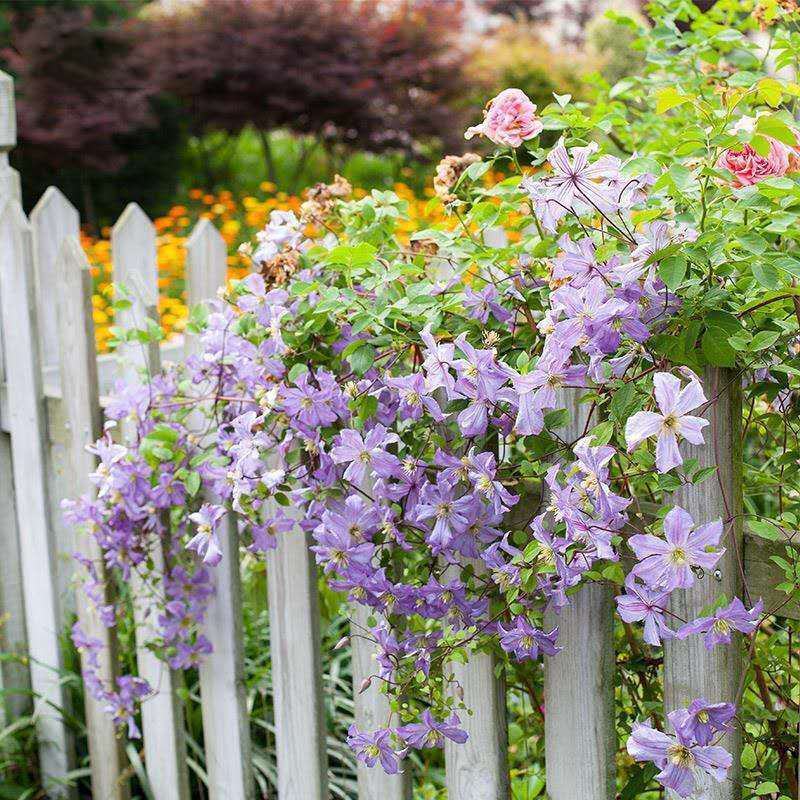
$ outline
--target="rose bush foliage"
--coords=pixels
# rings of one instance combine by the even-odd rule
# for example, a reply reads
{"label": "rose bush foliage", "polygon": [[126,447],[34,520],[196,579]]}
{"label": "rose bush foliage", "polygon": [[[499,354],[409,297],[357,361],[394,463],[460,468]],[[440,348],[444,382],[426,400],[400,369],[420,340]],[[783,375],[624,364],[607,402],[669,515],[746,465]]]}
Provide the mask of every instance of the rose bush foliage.
{"label": "rose bush foliage", "polygon": [[[85,561],[87,591],[108,626],[126,612],[124,604],[103,605],[103,584],[138,574],[153,594],[161,637],[158,652],[174,668],[193,667],[209,649],[202,618],[211,593],[209,575],[222,558],[218,529],[235,511],[244,547],[258,555],[296,525],[310,532],[317,562],[332,587],[371,612],[367,636],[378,650],[374,676],[391,698],[391,715],[377,731],[352,728],[348,739],[361,761],[397,772],[409,751],[465,741],[462,701],[448,664],[491,649],[520,676],[532,660],[559,653],[558,627],[542,623],[545,607],[558,611],[587,580],[614,584],[631,652],[620,666],[638,665],[640,686],[654,683],[657,649],[665,638],[702,637],[706,647],[746,648],[755,671],[762,628],[777,636],[771,614],[781,609],[747,599],[721,597],[700,619],[678,619],[666,606],[674,589],[712,580],[736,519],[693,519],[669,495],[679,487],[716,479],[713,469],[700,469],[692,451],[712,435],[701,412],[715,402],[720,386],[703,384],[707,374],[743,383],[745,393],[745,518],[756,535],[796,530],[797,516],[798,138],[792,115],[800,87],[767,72],[791,63],[797,53],[796,13],[770,5],[769,59],[751,36],[765,10],[754,16],[725,0],[705,16],[684,2],[653,4],[655,27],[646,36],[648,69],[612,87],[597,85],[593,103],[573,103],[567,95],[537,110],[519,91],[504,91],[472,130],[499,146],[484,160],[451,158],[437,176],[437,191],[459,224],[416,233],[409,247],[395,235],[406,204],[390,191],[344,200],[318,186],[311,206],[319,232],[314,238],[292,213],[274,213],[253,250],[254,272],[193,312],[189,330],[200,342],[199,353],[141,384],[120,385],[107,411],[107,433],[96,445],[98,494],[66,504],[74,523],[85,526],[103,548],[104,564]],[[643,787],[653,777],[677,797],[699,796],[713,782],[726,780],[732,761],[719,736],[735,725],[748,732],[748,706],[705,697],[659,721],[656,695],[625,678],[627,772]],[[97,678],[98,645],[75,628],[87,685],[136,736],[136,704],[151,690],[136,676],[124,676],[115,687]],[[791,765],[778,726],[746,747],[769,745],[775,779],[791,781]],[[566,436],[566,396],[579,390],[586,420],[578,436]],[[799,594],[791,548],[779,561],[787,603]],[[547,151],[537,145],[540,131],[560,132],[558,143]],[[481,178],[491,168],[506,168],[508,177],[487,187]],[[145,343],[148,331],[117,332],[129,346]],[[504,228],[507,244],[487,244],[488,229]],[[662,507],[650,524],[641,513],[643,501]],[[166,565],[164,580],[153,567],[162,548]]]}

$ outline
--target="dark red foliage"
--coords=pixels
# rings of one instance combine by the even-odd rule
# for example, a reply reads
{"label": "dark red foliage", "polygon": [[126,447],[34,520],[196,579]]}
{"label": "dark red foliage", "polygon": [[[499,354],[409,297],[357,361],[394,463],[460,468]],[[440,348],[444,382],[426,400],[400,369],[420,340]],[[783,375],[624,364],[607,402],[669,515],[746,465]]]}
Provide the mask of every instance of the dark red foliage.
{"label": "dark red foliage", "polygon": [[41,7],[24,20],[26,25],[11,29],[11,44],[2,54],[7,66],[17,78],[17,107],[20,147],[24,154],[56,169],[78,166],[108,172],[117,170],[127,159],[119,143],[118,137],[155,126],[158,122],[152,111],[151,101],[160,89],[154,82],[151,65],[142,57],[141,46],[142,26],[133,21],[119,21],[107,26],[96,25],[90,8]]}
{"label": "dark red foliage", "polygon": [[461,5],[455,0],[416,0],[387,4],[349,0],[229,0],[222,6],[215,0],[207,0],[189,11],[160,19],[149,43],[154,62],[163,51],[161,83],[188,108],[193,128],[199,132],[209,128],[237,132],[249,123],[263,130],[284,128],[373,149],[399,145],[408,147],[418,137],[441,135],[453,114],[446,107],[463,88],[462,57],[453,44],[453,35],[458,29]]}

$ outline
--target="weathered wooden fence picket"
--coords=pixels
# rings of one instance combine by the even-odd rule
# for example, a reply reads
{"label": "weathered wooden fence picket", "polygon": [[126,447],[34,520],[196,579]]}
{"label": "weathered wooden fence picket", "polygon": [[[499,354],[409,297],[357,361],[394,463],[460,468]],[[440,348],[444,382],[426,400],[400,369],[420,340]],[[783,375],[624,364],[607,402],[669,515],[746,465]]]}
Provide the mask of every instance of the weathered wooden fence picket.
{"label": "weathered wooden fence picket", "polygon": [[[51,798],[71,796],[66,777],[74,766],[73,747],[58,710],[66,707],[67,697],[60,677],[62,632],[69,613],[76,611],[87,634],[106,640],[109,654],[116,650],[115,633],[103,627],[85,603],[72,597],[70,553],[77,550],[97,562],[95,544],[76,536],[60,522],[59,499],[93,490],[87,477],[95,460],[84,448],[101,430],[103,398],[115,378],[143,365],[157,370],[160,358],[178,359],[196,346],[189,336],[145,353],[130,351],[123,360],[95,356],[88,265],[78,240],[78,214],[58,190],[50,187],[27,220],[20,205],[19,180],[7,161],[16,141],[12,80],[0,72],[0,298],[2,342],[0,372],[0,648],[30,655],[29,670],[9,661],[0,664],[0,722],[7,723],[26,710],[31,687],[37,714],[41,769]],[[557,621],[565,651],[545,664],[547,790],[551,800],[612,800],[615,792],[614,653],[611,591],[599,585],[583,588]],[[267,563],[279,800],[324,800],[328,795],[316,573],[305,533],[297,526],[267,558]],[[208,793],[212,800],[250,800],[257,795],[250,763],[249,723],[245,704],[236,521],[231,518],[221,544],[226,555],[215,577],[217,593],[210,610],[208,633],[215,650],[200,672]],[[505,800],[508,790],[504,681],[492,656],[478,655],[467,665],[451,665],[473,714],[465,719],[470,742],[445,748],[449,800]],[[137,641],[139,670],[158,691],[143,704],[144,765],[155,800],[186,800],[188,784],[180,678],[149,653],[145,625]],[[714,400],[706,446],[692,452],[702,466],[719,465],[719,475],[679,498],[697,520],[740,519],[741,489],[738,471],[740,400],[734,376],[718,369],[704,376]],[[130,204],[112,230],[114,277],[132,291],[132,305],[119,320],[139,323],[155,314],[157,274],[155,229],[140,207]],[[665,699],[669,709],[699,695],[715,702],[734,698],[741,672],[729,649],[707,653],[701,643],[673,642],[665,649]],[[733,525],[727,534],[722,586],[702,582],[675,597],[675,612],[692,617],[720,591],[737,595],[746,577],[751,595],[771,596],[770,544],[749,537]],[[124,800],[129,794],[123,743],[98,704],[87,699],[86,711],[94,799]],[[226,250],[222,238],[207,220],[200,221],[187,244],[187,284],[190,303],[212,297],[226,274]],[[366,727],[379,724],[388,714],[387,701],[374,684],[360,691],[373,673],[370,642],[355,635],[352,646],[356,720]],[[358,800],[411,800],[410,776],[388,776],[359,767]],[[564,400],[575,412],[564,437],[569,442],[581,436],[587,411],[575,390],[564,390]],[[734,779],[712,791],[714,800],[740,798]],[[100,666],[106,680],[113,680],[113,659],[106,657]],[[800,619],[798,606],[784,606],[782,615]],[[365,623],[364,613],[354,612],[353,634]],[[486,243],[503,247],[503,232],[495,232]],[[140,592],[137,602],[141,616],[149,599]],[[735,736],[730,739],[735,764],[739,763]]]}

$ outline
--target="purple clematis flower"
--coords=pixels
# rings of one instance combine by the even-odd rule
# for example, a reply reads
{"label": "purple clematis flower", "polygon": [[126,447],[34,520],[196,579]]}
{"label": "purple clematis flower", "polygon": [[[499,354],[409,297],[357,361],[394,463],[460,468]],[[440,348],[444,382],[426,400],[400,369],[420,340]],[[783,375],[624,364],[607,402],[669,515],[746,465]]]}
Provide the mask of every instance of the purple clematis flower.
{"label": "purple clematis flower", "polygon": [[399,761],[404,757],[406,750],[396,751],[392,746],[391,739],[393,735],[392,729],[380,729],[370,733],[360,732],[354,723],[348,729],[347,743],[356,754],[357,759],[369,767],[374,767],[379,761],[386,774],[397,774],[400,770]]}
{"label": "purple clematis flower", "polygon": [[758,621],[763,611],[763,601],[759,599],[755,606],[748,611],[739,598],[734,598],[730,604],[722,608],[717,609],[712,616],[699,618],[682,626],[677,633],[678,639],[684,639],[693,634],[703,633],[705,646],[709,651],[719,644],[727,644],[731,642],[733,629],[747,635],[752,634],[758,626]]}
{"label": "purple clematis flower", "polygon": [[479,321],[485,325],[488,321],[490,314],[494,316],[501,323],[507,322],[513,318],[513,314],[498,303],[498,293],[494,286],[489,284],[477,293],[469,285],[464,291],[464,306],[468,311],[468,316]]}
{"label": "purple clematis flower", "polygon": [[694,583],[692,569],[697,567],[708,570],[713,568],[726,550],[717,548],[723,531],[721,519],[696,528],[688,512],[677,506],[669,511],[663,521],[664,539],[650,534],[636,534],[629,539],[629,544],[639,561],[631,573],[642,579],[649,587],[669,592],[677,588],[687,588]]}
{"label": "purple clematis flower", "polygon": [[341,431],[338,444],[332,448],[330,454],[333,461],[338,464],[345,463],[349,464],[344,473],[344,479],[359,485],[363,480],[368,466],[371,474],[375,473],[378,477],[387,478],[397,473],[400,463],[398,458],[384,449],[386,445],[399,441],[397,434],[389,433],[383,425],[378,424],[362,438],[361,434],[353,429],[345,429]]}
{"label": "purple clematis flower", "polygon": [[460,744],[466,743],[468,737],[467,732],[458,727],[461,723],[457,714],[453,713],[447,722],[439,722],[434,719],[428,708],[422,714],[420,722],[407,725],[397,729],[397,733],[407,745],[418,749],[427,748],[438,748],[443,746],[445,738]]}
{"label": "purple clematis flower", "polygon": [[[681,798],[685,798],[706,787],[709,776],[718,782],[724,781],[732,762],[732,757],[724,748],[717,746],[705,746],[683,737],[680,733],[676,736],[656,730],[646,723],[635,723],[627,743],[627,751],[636,761],[651,761],[661,770],[655,778],[665,787],[671,789]],[[675,718],[676,712],[672,712],[669,716],[671,723]]]}
{"label": "purple clematis flower", "polygon": [[224,507],[205,503],[198,512],[189,515],[189,519],[197,525],[197,533],[186,545],[187,549],[195,550],[207,565],[216,566],[221,560],[223,555],[216,532],[219,522],[226,513]]}
{"label": "purple clematis flower", "polygon": [[708,420],[687,413],[707,402],[699,381],[692,380],[681,389],[679,378],[668,373],[657,373],[654,377],[655,396],[660,412],[639,411],[627,420],[625,431],[626,440],[629,453],[644,440],[657,435],[656,456],[656,465],[659,472],[664,473],[684,462],[678,448],[678,435],[693,444],[698,445],[703,443],[702,429],[709,424]]}
{"label": "purple clematis flower", "polygon": [[555,655],[563,649],[556,644],[558,636],[558,627],[547,633],[532,626],[525,617],[520,615],[514,619],[514,625],[508,629],[498,624],[498,631],[500,635],[500,644],[505,651],[511,653],[519,661],[537,659],[540,652],[546,655]]}
{"label": "purple clematis flower", "polygon": [[661,645],[662,640],[675,638],[675,633],[666,624],[664,613],[670,593],[665,591],[651,590],[646,587],[631,584],[626,587],[626,593],[615,598],[619,615],[625,622],[644,621],[644,641],[655,646]]}
{"label": "purple clematis flower", "polygon": [[710,745],[716,732],[730,731],[731,727],[728,723],[733,719],[736,713],[736,705],[724,702],[712,704],[702,698],[698,698],[691,703],[688,708],[678,710],[671,715],[670,719],[677,733],[686,740],[694,739],[699,745]]}
{"label": "purple clematis flower", "polygon": [[454,357],[454,343],[439,344],[435,340],[428,327],[419,334],[425,346],[425,359],[422,365],[426,378],[426,386],[429,392],[442,387],[449,399],[454,395],[455,379],[450,370]]}

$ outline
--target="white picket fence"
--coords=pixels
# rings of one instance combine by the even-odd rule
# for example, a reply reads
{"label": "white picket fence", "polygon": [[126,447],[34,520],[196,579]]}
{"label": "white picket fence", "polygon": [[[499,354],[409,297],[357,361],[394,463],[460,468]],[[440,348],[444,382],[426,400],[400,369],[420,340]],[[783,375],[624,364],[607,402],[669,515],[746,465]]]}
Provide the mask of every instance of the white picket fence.
{"label": "white picket fence", "polygon": [[[106,640],[109,654],[115,652],[114,632],[104,628],[79,597],[73,598],[71,553],[77,549],[97,559],[92,541],[76,537],[61,521],[60,499],[91,491],[92,456],[84,449],[101,428],[103,398],[114,379],[136,367],[139,355],[130,352],[127,363],[95,353],[87,260],[78,242],[79,215],[57,188],[49,188],[27,219],[19,203],[19,179],[6,158],[16,141],[12,80],[0,72],[0,298],[2,345],[0,387],[0,649],[30,654],[30,670],[8,661],[0,665],[0,685],[6,692],[0,705],[0,722],[8,723],[25,710],[26,698],[10,690],[31,686],[38,705],[39,758],[50,797],[71,796],[63,781],[74,765],[72,742],[57,710],[68,706],[60,676],[59,636],[68,613],[76,607],[86,633]],[[550,800],[612,800],[615,792],[614,657],[612,590],[596,585],[584,588],[558,619],[564,651],[544,664],[547,789]],[[282,538],[267,560],[279,800],[322,800],[328,798],[316,571],[305,534],[298,528]],[[206,765],[210,800],[255,799],[242,668],[241,605],[235,524],[231,523],[222,542],[225,556],[215,575],[217,592],[209,611],[207,633],[215,649],[200,671]],[[472,714],[464,717],[470,741],[444,750],[449,800],[501,800],[509,795],[505,688],[493,657],[481,653],[467,665],[452,665]],[[144,765],[156,800],[185,800],[189,795],[179,678],[148,652],[146,625],[137,640],[139,672],[159,691],[143,707]],[[680,499],[697,519],[728,518],[739,500],[739,477],[733,465],[738,448],[738,388],[717,370],[705,378],[720,396],[707,446],[693,452],[705,466],[719,464],[721,481],[709,480]],[[114,278],[134,290],[133,307],[120,317],[139,322],[157,312],[156,230],[139,206],[130,204],[111,232]],[[720,701],[734,696],[741,671],[730,648],[708,653],[700,641],[672,642],[665,652],[665,696],[671,708],[698,696]],[[679,597],[683,617],[695,617],[716,593],[740,594],[743,571],[752,595],[774,600],[775,579],[769,556],[781,552],[781,545],[740,537],[740,548],[730,546],[722,564],[723,582],[702,581]],[[97,702],[85,703],[94,800],[124,800],[129,794],[123,744]],[[226,247],[219,233],[203,219],[188,240],[186,274],[190,303],[214,296],[226,273]],[[374,670],[368,641],[353,638],[353,678],[356,721],[364,728],[380,725],[388,716],[388,704],[375,682],[364,692],[357,691]],[[358,765],[358,800],[410,800],[410,775],[391,776]],[[171,341],[147,355],[150,369],[157,369],[160,359],[180,359],[196,345],[188,339]],[[713,793],[715,800],[737,798],[736,775]],[[580,435],[587,406],[574,403],[574,434]],[[800,618],[797,606],[785,606],[782,615]],[[354,610],[354,626],[364,625],[364,611]],[[112,660],[105,660],[104,675],[113,677]],[[739,763],[734,737],[729,742]]]}

